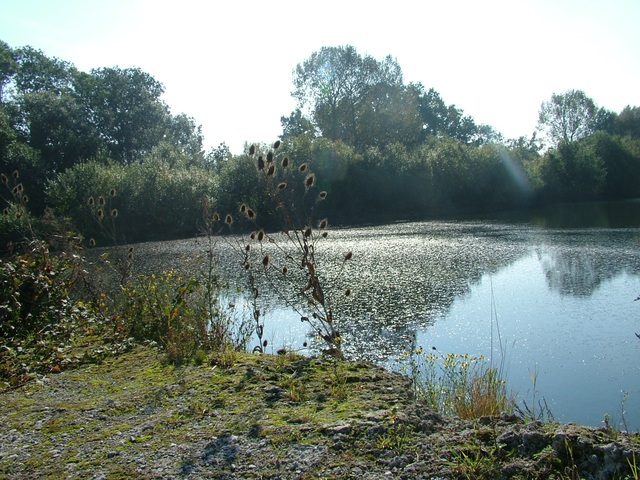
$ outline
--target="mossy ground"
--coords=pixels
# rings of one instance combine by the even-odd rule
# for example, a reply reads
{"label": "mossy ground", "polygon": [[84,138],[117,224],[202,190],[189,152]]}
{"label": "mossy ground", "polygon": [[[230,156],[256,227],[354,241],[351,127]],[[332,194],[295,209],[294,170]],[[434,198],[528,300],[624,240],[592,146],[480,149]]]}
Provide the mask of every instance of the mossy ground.
{"label": "mossy ground", "polygon": [[600,478],[633,478],[628,459],[640,458],[638,438],[606,430],[554,424],[526,424],[516,418],[499,418],[465,422],[444,418],[412,398],[409,379],[367,363],[337,362],[328,358],[307,358],[294,355],[277,356],[237,353],[199,365],[167,366],[153,348],[137,347],[128,353],[48,377],[0,394],[1,439],[0,478],[434,478],[570,478],[573,471],[588,477],[596,467],[611,474]]}

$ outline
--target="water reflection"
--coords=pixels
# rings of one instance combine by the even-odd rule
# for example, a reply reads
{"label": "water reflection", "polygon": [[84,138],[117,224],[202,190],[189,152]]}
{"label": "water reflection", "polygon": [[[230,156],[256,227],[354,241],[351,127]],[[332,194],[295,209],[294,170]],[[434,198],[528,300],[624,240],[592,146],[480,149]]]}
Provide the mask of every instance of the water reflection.
{"label": "water reflection", "polygon": [[597,230],[574,232],[565,232],[560,241],[555,237],[556,242],[548,242],[543,250],[539,249],[540,260],[544,268],[549,287],[552,291],[556,291],[564,295],[589,296],[605,281],[612,279],[624,272],[636,275],[640,273],[640,267],[638,261],[638,239],[637,230],[624,229],[607,231]]}

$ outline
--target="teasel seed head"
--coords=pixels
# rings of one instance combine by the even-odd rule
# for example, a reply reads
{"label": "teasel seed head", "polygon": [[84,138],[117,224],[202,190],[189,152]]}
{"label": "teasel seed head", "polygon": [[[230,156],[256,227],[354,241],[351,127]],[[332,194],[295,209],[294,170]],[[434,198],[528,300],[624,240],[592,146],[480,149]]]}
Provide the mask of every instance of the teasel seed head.
{"label": "teasel seed head", "polygon": [[323,237],[321,238],[326,238],[328,237],[328,233],[329,232],[325,231],[323,232],[322,232],[321,236]]}
{"label": "teasel seed head", "polygon": [[312,232],[312,231],[311,227],[306,227],[306,229],[304,231],[304,236],[308,238],[309,237],[311,236]]}
{"label": "teasel seed head", "polygon": [[273,162],[274,156],[274,155],[273,151],[269,151],[266,158],[267,162]]}
{"label": "teasel seed head", "polygon": [[318,196],[319,200],[324,200],[326,198],[327,194],[327,192],[325,191],[321,191]]}
{"label": "teasel seed head", "polygon": [[250,239],[255,240],[257,233],[258,232],[253,231],[252,233],[251,231],[250,238]]}
{"label": "teasel seed head", "polygon": [[351,251],[344,253],[344,261],[347,261],[351,259],[353,254],[352,251]]}
{"label": "teasel seed head", "polygon": [[263,241],[265,236],[265,232],[262,230],[261,230],[257,233],[256,237],[259,242],[261,242]]}
{"label": "teasel seed head", "polygon": [[12,175],[14,179],[18,179],[19,177],[19,172],[18,170],[14,170],[12,174]]}
{"label": "teasel seed head", "polygon": [[95,202],[94,198],[91,196],[90,196],[87,201],[87,203],[89,206],[93,206]]}
{"label": "teasel seed head", "polygon": [[1,175],[0,173],[0,178],[3,184],[8,184],[8,177],[3,172]]}
{"label": "teasel seed head", "polygon": [[246,204],[241,204],[240,208],[240,212],[243,213],[245,213],[247,209],[247,208]]}
{"label": "teasel seed head", "polygon": [[282,269],[282,271],[283,275],[287,275],[288,273],[288,269],[285,265]]}
{"label": "teasel seed head", "polygon": [[263,257],[262,263],[265,268],[267,268],[269,267],[271,262],[270,255],[268,254]]}
{"label": "teasel seed head", "polygon": [[308,164],[304,163],[299,166],[299,170],[300,172],[304,172],[306,171],[308,166],[306,165]]}
{"label": "teasel seed head", "polygon": [[95,246],[96,244],[96,242],[94,238],[90,238],[89,243],[90,246]]}
{"label": "teasel seed head", "polygon": [[249,270],[250,268],[250,264],[249,262],[245,262],[243,265],[243,267],[245,270]]}
{"label": "teasel seed head", "polygon": [[270,164],[267,171],[267,176],[272,176],[275,172],[275,166],[274,164]]}
{"label": "teasel seed head", "polygon": [[3,210],[3,214],[6,215],[8,215],[10,212],[9,208],[7,207],[6,206]]}
{"label": "teasel seed head", "polygon": [[29,200],[29,199],[28,195],[23,195],[22,197],[22,201],[23,203],[27,203]]}
{"label": "teasel seed head", "polygon": [[263,170],[265,167],[265,163],[262,155],[261,154],[258,158],[258,168],[259,170]]}
{"label": "teasel seed head", "polygon": [[285,189],[287,185],[286,182],[280,182],[277,187],[280,191],[281,190]]}
{"label": "teasel seed head", "polygon": [[109,193],[110,196],[114,196],[116,195],[116,191],[115,188],[112,188]]}
{"label": "teasel seed head", "polygon": [[257,217],[256,212],[251,209],[252,208],[247,208],[246,213],[248,219],[253,220]]}
{"label": "teasel seed head", "polygon": [[111,215],[114,219],[115,218],[118,216],[118,210],[114,208],[114,209],[111,210]]}
{"label": "teasel seed head", "polygon": [[134,247],[131,246],[130,248],[129,246],[128,253],[132,254],[134,250]]}
{"label": "teasel seed head", "polygon": [[213,222],[218,222],[220,219],[219,213],[216,210],[213,214]]}
{"label": "teasel seed head", "polygon": [[102,219],[104,216],[104,212],[102,208],[99,208],[97,212],[97,216],[99,220],[103,220]]}
{"label": "teasel seed head", "polygon": [[252,144],[249,148],[249,155],[253,156],[255,153],[256,148],[254,144]]}
{"label": "teasel seed head", "polygon": [[321,220],[320,221],[318,224],[318,228],[321,230],[323,230],[327,228],[328,226],[328,220],[329,219],[325,218]]}
{"label": "teasel seed head", "polygon": [[289,159],[288,157],[284,157],[282,161],[282,166],[283,168],[287,168],[289,164]]}
{"label": "teasel seed head", "polygon": [[268,345],[268,342],[269,341],[265,340],[263,342],[263,346],[265,349]]}
{"label": "teasel seed head", "polygon": [[103,206],[105,204],[105,200],[103,196],[100,196],[98,201],[99,205]]}
{"label": "teasel seed head", "polygon": [[231,225],[233,222],[233,218],[231,214],[227,214],[225,218],[225,222],[227,225]]}
{"label": "teasel seed head", "polygon": [[308,189],[312,187],[315,183],[315,174],[311,173],[306,176],[304,184],[305,184],[305,188]]}
{"label": "teasel seed head", "polygon": [[249,244],[248,243],[245,247],[245,251],[248,252],[252,251],[251,250],[251,245]]}
{"label": "teasel seed head", "polygon": [[347,288],[344,292],[345,296],[350,296],[351,294],[351,289]]}
{"label": "teasel seed head", "polygon": [[280,139],[279,141],[278,139],[273,145],[274,150],[276,150],[280,147],[281,143]]}

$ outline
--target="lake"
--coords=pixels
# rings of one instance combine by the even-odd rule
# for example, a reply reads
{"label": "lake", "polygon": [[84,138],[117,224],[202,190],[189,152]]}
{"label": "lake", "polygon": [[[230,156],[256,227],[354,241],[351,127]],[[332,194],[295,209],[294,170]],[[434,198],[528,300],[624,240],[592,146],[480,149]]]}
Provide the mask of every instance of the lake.
{"label": "lake", "polygon": [[[640,302],[634,301],[640,294],[640,202],[621,202],[561,206],[542,210],[457,220],[414,222],[331,230],[328,239],[318,244],[319,263],[329,266],[320,274],[336,275],[344,252],[353,251],[353,258],[335,281],[335,306],[348,358],[369,360],[393,368],[396,360],[413,346],[436,347],[438,352],[480,355],[496,359],[504,355],[509,387],[530,405],[544,399],[556,420],[599,426],[607,413],[616,428],[640,429],[640,338]],[[273,294],[260,295],[266,335],[271,348],[287,347],[307,352],[302,343],[314,340],[307,324],[300,322],[300,314],[287,307]],[[199,255],[207,245],[203,239],[141,244],[136,253],[167,269],[181,257]],[[219,242],[217,248],[223,271],[233,285],[246,286],[238,254],[232,253],[235,237]],[[340,293],[347,287],[353,292],[348,298]]]}

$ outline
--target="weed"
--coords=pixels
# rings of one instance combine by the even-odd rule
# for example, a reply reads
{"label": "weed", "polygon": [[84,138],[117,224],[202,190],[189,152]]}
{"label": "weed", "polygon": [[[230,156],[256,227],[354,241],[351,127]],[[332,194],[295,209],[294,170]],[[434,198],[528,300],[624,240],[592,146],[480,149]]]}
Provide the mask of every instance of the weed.
{"label": "weed", "polygon": [[529,371],[530,378],[532,382],[531,399],[529,403],[523,399],[522,402],[522,407],[516,405],[515,408],[518,415],[526,421],[553,421],[554,418],[545,398],[539,399],[537,396],[538,392],[537,385],[538,373],[537,369],[533,371]]}
{"label": "weed", "polygon": [[202,365],[206,363],[208,358],[207,353],[202,349],[197,349],[193,358],[194,364],[199,366]]}
{"label": "weed", "polygon": [[637,463],[635,452],[633,452],[631,458],[627,457],[626,460],[629,466],[633,480],[638,480],[640,477],[640,467]]}
{"label": "weed", "polygon": [[[274,294],[300,314],[301,321],[308,323],[316,334],[326,345],[325,353],[342,359],[342,339],[334,313],[334,295],[349,295],[351,291],[334,292],[335,281],[343,272],[352,255],[349,251],[340,259],[337,271],[330,277],[316,255],[322,243],[328,236],[328,220],[316,218],[316,206],[326,198],[327,193],[318,189],[315,176],[310,170],[308,164],[302,164],[296,170],[287,157],[280,159],[276,156],[281,142],[277,141],[266,155],[258,153],[256,147],[252,145],[249,150],[249,156],[263,175],[271,210],[266,212],[281,222],[280,233],[269,233],[257,223],[258,213],[249,203],[242,203],[239,208],[240,218],[254,228],[248,239],[241,238],[233,246],[242,260],[242,266],[246,272],[258,343],[253,350],[263,352],[269,342],[263,338],[264,332],[263,312],[259,305],[260,288],[257,279],[258,275],[265,279]],[[212,218],[231,231],[235,222],[234,216],[230,212],[223,218],[215,211]]]}
{"label": "weed", "polygon": [[490,447],[485,447],[472,444],[469,444],[449,449],[454,461],[448,463],[453,472],[462,477],[470,480],[491,479],[498,478],[500,474],[500,467],[498,446]]}
{"label": "weed", "polygon": [[211,359],[210,364],[215,367],[215,366],[219,366],[224,369],[230,368],[236,363],[238,354],[237,350],[230,345],[227,345],[215,350]]}
{"label": "weed", "polygon": [[388,425],[384,433],[377,436],[375,446],[376,447],[381,449],[390,450],[398,454],[402,454],[412,450],[411,441],[413,431],[410,426],[400,421],[396,415],[392,414],[388,421]]}
{"label": "weed", "polygon": [[[493,416],[513,410],[513,398],[507,393],[506,384],[498,369],[491,366],[484,356],[477,357],[466,354],[459,355],[451,353],[444,355],[437,353],[425,353],[422,348],[412,349],[411,353],[407,352],[399,362],[408,364],[414,387],[418,395],[424,398],[431,407],[446,414],[452,414],[462,418],[478,418],[484,416]],[[434,346],[432,351],[437,352]]]}
{"label": "weed", "polygon": [[282,380],[280,382],[280,387],[287,391],[288,398],[294,402],[300,402],[304,400],[306,391],[303,380],[294,373],[292,374],[283,376]]}
{"label": "weed", "polygon": [[567,458],[568,463],[563,472],[563,477],[572,480],[579,480],[580,476],[576,462],[574,457],[573,448],[568,438],[564,439],[565,450]]}

